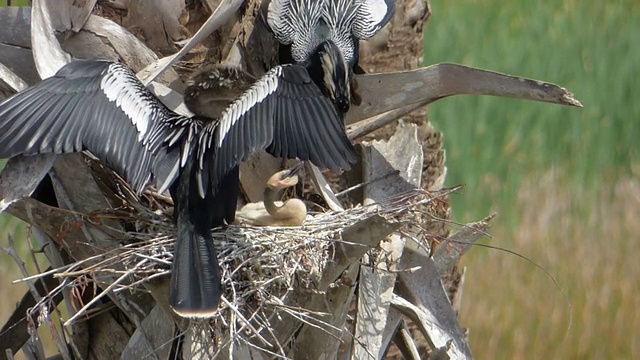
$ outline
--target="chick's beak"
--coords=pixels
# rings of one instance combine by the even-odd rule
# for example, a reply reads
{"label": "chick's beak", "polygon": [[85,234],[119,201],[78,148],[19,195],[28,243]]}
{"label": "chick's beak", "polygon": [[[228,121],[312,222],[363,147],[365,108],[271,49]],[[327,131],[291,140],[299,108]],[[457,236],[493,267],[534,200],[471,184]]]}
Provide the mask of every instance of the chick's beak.
{"label": "chick's beak", "polygon": [[288,178],[297,175],[301,170],[303,168],[304,162],[299,162],[299,163],[291,167],[282,173],[281,178],[282,179]]}

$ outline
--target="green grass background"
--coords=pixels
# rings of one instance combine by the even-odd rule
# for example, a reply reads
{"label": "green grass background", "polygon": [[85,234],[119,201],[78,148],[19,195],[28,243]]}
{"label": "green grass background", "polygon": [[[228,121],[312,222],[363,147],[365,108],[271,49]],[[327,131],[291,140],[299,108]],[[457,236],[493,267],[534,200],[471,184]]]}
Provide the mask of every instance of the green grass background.
{"label": "green grass background", "polygon": [[[29,0],[12,0],[11,3],[12,6],[29,6]],[[7,6],[7,0],[0,0],[0,6]]]}
{"label": "green grass background", "polygon": [[[489,244],[513,250],[532,259],[556,276],[569,296],[573,311],[568,306],[553,283],[532,265],[506,253],[476,247],[463,260],[467,270],[461,315],[462,325],[470,328],[471,347],[477,358],[629,358],[640,355],[640,343],[631,341],[639,326],[640,267],[636,258],[639,250],[640,183],[640,102],[636,101],[640,90],[640,2],[631,0],[613,1],[525,1],[469,0],[457,1],[431,0],[433,15],[426,28],[424,63],[455,62],[557,83],[573,91],[585,107],[578,109],[547,104],[486,97],[456,97],[443,100],[429,107],[430,120],[444,133],[448,168],[447,185],[467,184],[462,194],[453,197],[453,219],[463,221],[477,220],[492,211],[498,212]],[[574,316],[572,327],[566,336],[570,312]]]}
{"label": "green grass background", "polygon": [[[476,247],[465,257],[466,279],[462,300],[461,323],[468,328],[472,350],[478,359],[551,358],[632,358],[640,354],[640,344],[632,341],[640,325],[640,283],[639,279],[640,227],[640,146],[640,103],[634,100],[640,92],[640,1],[562,1],[432,0],[433,15],[426,28],[424,63],[454,62],[554,82],[573,90],[585,109],[486,97],[457,97],[441,100],[429,108],[430,119],[445,136],[449,185],[467,184],[462,194],[453,196],[453,220],[474,221],[495,210],[500,215],[493,221],[492,238],[484,243],[511,249],[534,260],[555,275],[570,299],[572,309],[564,301],[559,291],[541,271],[525,261],[499,251]],[[3,320],[25,289],[22,285],[0,286]],[[0,251],[0,283],[5,284],[18,277],[13,261]],[[4,234],[13,233],[15,238],[24,237],[24,229],[7,215],[1,215],[0,226]],[[569,313],[573,314],[573,326],[568,330]],[[29,245],[18,243],[24,252]],[[3,234],[0,244],[8,245]]]}
{"label": "green grass background", "polygon": [[[582,110],[539,103],[482,97],[461,97],[443,100],[430,108],[430,116],[446,136],[448,148],[449,184],[465,182],[469,193],[477,191],[482,176],[494,175],[500,180],[505,203],[509,203],[516,187],[523,177],[557,164],[570,185],[595,190],[605,181],[611,181],[621,175],[635,175],[639,173],[640,102],[636,101],[640,83],[638,60],[640,47],[640,3],[632,0],[603,2],[570,0],[560,1],[517,1],[511,2],[491,0],[450,2],[436,0],[432,2],[434,13],[426,29],[424,64],[451,61],[554,82],[572,90],[585,106]],[[476,216],[492,207],[494,193],[482,191],[473,195],[473,211]],[[466,202],[457,212],[463,215],[468,213],[470,203]],[[506,214],[511,222],[518,220]]]}

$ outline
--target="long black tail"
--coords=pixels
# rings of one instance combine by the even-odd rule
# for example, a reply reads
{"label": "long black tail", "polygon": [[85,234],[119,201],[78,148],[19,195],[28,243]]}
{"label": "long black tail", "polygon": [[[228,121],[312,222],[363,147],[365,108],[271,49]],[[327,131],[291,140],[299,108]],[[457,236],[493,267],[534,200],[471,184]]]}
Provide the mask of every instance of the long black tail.
{"label": "long black tail", "polygon": [[194,228],[192,224],[187,221],[178,221],[178,236],[175,248],[171,282],[170,303],[176,313],[185,317],[210,317],[215,314],[222,294],[220,271],[210,231],[201,232]]}
{"label": "long black tail", "polygon": [[199,195],[191,168],[189,163],[172,187],[171,191],[175,207],[175,213],[178,231],[173,262],[170,293],[170,304],[179,315],[186,317],[211,317],[216,313],[222,293],[221,275],[211,233],[212,218],[216,207],[216,201],[210,193],[203,199]]}

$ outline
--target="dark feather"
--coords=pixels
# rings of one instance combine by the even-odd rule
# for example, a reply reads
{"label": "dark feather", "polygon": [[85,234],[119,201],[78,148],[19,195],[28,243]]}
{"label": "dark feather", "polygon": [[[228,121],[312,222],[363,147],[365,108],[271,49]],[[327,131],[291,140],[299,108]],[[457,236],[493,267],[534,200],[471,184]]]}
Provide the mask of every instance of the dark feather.
{"label": "dark feather", "polygon": [[[209,184],[216,190],[222,176],[258,150],[265,149],[274,156],[310,160],[318,166],[333,169],[348,169],[355,158],[353,148],[344,131],[343,123],[333,106],[311,80],[305,68],[297,65],[285,65],[271,70],[225,111],[218,127],[206,126],[200,138],[201,170],[204,163],[210,161],[214,162],[209,174],[205,174],[203,184]],[[249,99],[255,99],[254,103],[248,104]]]}
{"label": "dark feather", "polygon": [[[123,65],[98,61],[76,61],[65,66],[55,75],[17,94],[0,104],[0,157],[7,158],[20,154],[31,155],[42,153],[64,153],[88,150],[122,175],[138,192],[142,191],[153,176],[160,183],[171,183],[176,176],[183,147],[164,147],[164,140],[171,136],[172,128],[166,124],[180,117],[171,112],[143,87],[132,72]],[[115,93],[116,99],[110,100],[105,92],[113,85],[133,88],[129,93]],[[131,118],[140,113],[140,108],[148,112],[148,118]],[[196,123],[182,118],[190,127],[198,127]],[[142,121],[146,130],[142,135],[139,130]]]}
{"label": "dark feather", "polygon": [[[342,118],[311,79],[306,69],[295,64],[274,68],[247,90],[224,111],[220,119],[203,126],[199,120],[178,115],[168,109],[143,86],[129,69],[120,64],[96,61],[78,61],[66,65],[54,76],[0,103],[0,157],[12,157],[20,154],[63,153],[87,150],[120,174],[140,193],[153,177],[162,188],[169,187],[174,200],[178,235],[175,248],[170,303],[178,313],[184,316],[211,316],[216,310],[222,292],[220,274],[210,228],[233,221],[239,192],[238,166],[241,161],[263,148],[275,156],[310,160],[319,166],[334,169],[347,169],[355,157],[352,146],[345,134]],[[215,84],[226,84],[225,74],[212,78]],[[226,94],[220,94],[220,100],[226,100]]]}

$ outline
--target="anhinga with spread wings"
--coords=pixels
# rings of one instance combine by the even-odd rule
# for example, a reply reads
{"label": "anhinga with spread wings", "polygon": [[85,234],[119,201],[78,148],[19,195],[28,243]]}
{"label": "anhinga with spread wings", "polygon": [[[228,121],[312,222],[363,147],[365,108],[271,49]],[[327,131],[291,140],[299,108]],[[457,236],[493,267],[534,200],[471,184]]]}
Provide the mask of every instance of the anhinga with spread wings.
{"label": "anhinga with spread wings", "polygon": [[[0,104],[0,158],[45,153],[67,153],[88,150],[126,179],[136,191],[141,192],[152,179],[160,192],[169,189],[175,204],[174,214],[177,224],[177,237],[172,268],[170,304],[178,314],[188,317],[209,317],[216,312],[222,292],[220,273],[210,228],[234,220],[238,192],[238,164],[256,151],[265,149],[274,156],[309,160],[319,166],[334,169],[346,169],[355,158],[352,147],[344,131],[344,125],[332,105],[313,82],[304,67],[293,65],[277,66],[254,83],[226,108],[215,121],[178,115],[164,105],[140,83],[133,72],[122,64],[99,61],[75,61],[61,68],[57,74],[13,96]],[[229,88],[228,79],[213,77],[210,86],[218,85],[219,92]]]}
{"label": "anhinga with spread wings", "polygon": [[262,11],[262,18],[281,45],[281,63],[296,63],[306,66],[314,80],[332,100],[341,113],[347,113],[352,100],[351,94],[354,90],[351,86],[354,68],[358,65],[359,41],[371,38],[392,18],[395,10],[395,0],[264,0]]}

